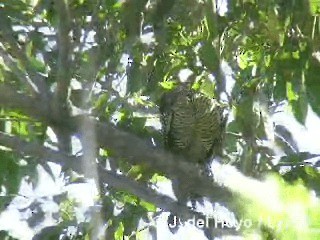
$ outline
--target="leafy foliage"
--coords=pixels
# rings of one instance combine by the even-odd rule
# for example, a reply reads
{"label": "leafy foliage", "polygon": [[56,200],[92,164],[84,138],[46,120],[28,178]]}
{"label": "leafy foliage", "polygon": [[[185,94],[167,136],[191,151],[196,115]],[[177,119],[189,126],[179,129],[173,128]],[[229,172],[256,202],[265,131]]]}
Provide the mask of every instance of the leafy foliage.
{"label": "leafy foliage", "polygon": [[[223,162],[235,166],[242,174],[259,179],[271,172],[282,177],[277,179],[282,197],[277,201],[297,201],[307,209],[305,216],[315,219],[319,217],[318,210],[307,199],[308,192],[295,182],[299,182],[319,196],[319,154],[299,149],[299,139],[295,139],[291,129],[273,122],[273,116],[280,111],[284,114],[291,115],[302,125],[306,124],[311,109],[320,116],[320,86],[318,77],[320,68],[319,45],[320,40],[319,1],[308,0],[302,1],[286,0],[260,1],[252,0],[202,1],[180,0],[164,1],[128,0],[124,1],[106,0],[87,1],[83,0],[14,0],[0,3],[0,204],[0,210],[5,210],[26,182],[36,189],[39,184],[38,164],[55,181],[63,177],[65,186],[79,184],[81,179],[93,178],[100,194],[94,205],[102,208],[101,221],[97,221],[99,213],[95,208],[88,210],[85,220],[79,218],[75,212],[80,207],[67,197],[62,200],[55,196],[51,201],[61,207],[54,226],[46,227],[35,235],[34,239],[51,235],[55,240],[64,235],[67,239],[92,239],[102,226],[108,226],[102,230],[108,239],[136,238],[142,221],[147,224],[152,235],[153,223],[149,218],[156,217],[164,201],[146,197],[153,188],[155,179],[171,178],[180,171],[176,169],[159,169],[160,163],[134,158],[141,149],[140,142],[129,142],[129,136],[137,136],[144,141],[146,148],[154,152],[155,159],[159,159],[163,146],[159,123],[158,104],[163,93],[178,86],[185,79],[195,82],[195,89],[210,97],[214,97],[227,107],[229,120],[226,129]],[[79,123],[75,120],[77,115],[91,115],[98,123],[109,127],[107,145],[99,135],[88,140],[84,137]],[[291,239],[316,239],[320,236],[300,235],[293,223],[289,231]],[[256,211],[260,206],[253,195],[246,203]],[[71,141],[72,137],[79,139],[82,151],[75,155],[75,143]],[[119,177],[105,182],[101,176],[107,172]],[[43,217],[33,217],[31,229],[41,224]],[[77,157],[83,153],[84,158],[91,153],[90,163],[86,165]],[[53,162],[61,167],[61,174],[55,174],[52,166],[47,162]],[[77,234],[67,237],[69,226],[75,226]],[[261,234],[266,239],[270,228],[265,223]],[[90,164],[99,170],[96,174],[88,173]],[[280,239],[287,239],[284,231],[276,235]],[[74,158],[78,161],[73,166],[66,156]],[[119,204],[122,205],[119,215],[113,213]],[[284,194],[288,190],[293,196],[288,200]],[[236,210],[240,213],[245,207],[240,203]],[[1,230],[1,236],[11,239],[6,232]],[[227,11],[222,11],[223,1],[227,4]],[[125,177],[127,181],[121,183],[119,175]],[[306,198],[301,200],[295,191],[300,193]],[[40,206],[39,199],[30,202]],[[256,220],[258,216],[246,213]],[[144,190],[134,186],[137,182]],[[286,216],[282,220],[289,221],[290,216]],[[113,128],[117,130],[118,135],[112,133]]]}

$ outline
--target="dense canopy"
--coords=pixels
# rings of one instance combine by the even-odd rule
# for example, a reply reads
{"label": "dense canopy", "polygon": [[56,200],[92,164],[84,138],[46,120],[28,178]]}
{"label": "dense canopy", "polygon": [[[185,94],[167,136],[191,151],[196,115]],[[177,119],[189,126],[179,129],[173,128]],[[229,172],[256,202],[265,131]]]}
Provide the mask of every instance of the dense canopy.
{"label": "dense canopy", "polygon": [[[319,228],[320,145],[316,150],[301,146],[316,144],[319,134],[315,132],[307,141],[292,128],[292,123],[304,129],[309,129],[307,118],[311,116],[319,124],[320,104],[320,20],[320,2],[311,0],[275,0],[269,1],[247,0],[122,0],[20,0],[8,1],[0,0],[0,239],[125,239],[165,238],[167,229],[160,226],[158,217],[169,211],[185,221],[194,217],[200,219],[208,216],[208,211],[200,208],[192,209],[176,201],[170,192],[170,180],[185,179],[194,185],[192,191],[203,199],[202,204],[219,209],[222,205],[239,220],[246,219],[252,224],[226,228],[206,228],[203,235],[201,227],[195,228],[196,239],[230,235],[236,235],[264,239],[319,239]],[[180,87],[187,79],[194,81],[194,91],[222,104],[226,123],[219,159],[211,157],[213,177],[200,175],[198,167],[184,155],[166,148],[160,121],[161,95]],[[88,185],[96,187],[98,193],[85,196],[92,201],[87,207],[80,203],[81,194],[71,197],[70,188],[76,186],[77,191],[83,193]],[[18,214],[21,228],[3,219],[13,210]],[[60,190],[49,193],[37,192],[43,187],[49,190],[50,182]],[[207,126],[201,122],[201,132],[213,128],[209,121]],[[176,236],[188,232],[188,227],[182,227]],[[286,228],[275,231],[281,222],[286,224]],[[229,214],[224,213],[226,223],[231,220]],[[289,119],[284,125],[279,119]],[[190,124],[185,122],[186,131]]]}

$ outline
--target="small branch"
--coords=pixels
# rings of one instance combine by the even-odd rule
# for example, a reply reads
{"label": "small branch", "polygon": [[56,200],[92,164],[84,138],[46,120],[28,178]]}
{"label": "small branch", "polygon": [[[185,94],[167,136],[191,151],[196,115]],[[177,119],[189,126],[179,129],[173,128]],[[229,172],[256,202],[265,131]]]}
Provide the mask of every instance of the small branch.
{"label": "small branch", "polygon": [[20,81],[22,85],[27,85],[29,91],[35,96],[37,95],[39,91],[38,88],[32,81],[29,77],[18,68],[17,64],[12,57],[8,55],[2,47],[0,47],[0,55],[3,59],[5,64],[11,71]]}
{"label": "small branch", "polygon": [[46,161],[54,162],[62,166],[63,168],[72,169],[77,172],[81,172],[81,164],[78,163],[82,160],[78,157],[68,156],[60,153],[54,150],[44,147],[37,143],[33,142],[28,142],[18,137],[4,133],[5,132],[0,132],[0,145],[7,147],[25,156],[32,156],[37,157],[36,161],[39,161],[39,163]]}
{"label": "small branch", "polygon": [[[22,80],[27,80],[24,82],[30,86],[37,95],[37,96],[41,96],[43,101],[48,100],[47,97],[48,91],[44,79],[34,68],[28,57],[24,52],[18,45],[16,39],[12,36],[14,36],[14,31],[10,27],[10,23],[8,19],[2,20],[4,21],[0,21],[1,34],[0,37],[0,42],[2,41],[10,46],[10,51],[11,56],[21,62],[30,78],[29,80],[25,77],[21,77],[19,72],[19,78]],[[9,67],[13,67],[11,72],[15,72],[17,66],[13,66],[17,64],[15,64],[6,53],[1,50],[1,56],[6,55],[5,60]]]}

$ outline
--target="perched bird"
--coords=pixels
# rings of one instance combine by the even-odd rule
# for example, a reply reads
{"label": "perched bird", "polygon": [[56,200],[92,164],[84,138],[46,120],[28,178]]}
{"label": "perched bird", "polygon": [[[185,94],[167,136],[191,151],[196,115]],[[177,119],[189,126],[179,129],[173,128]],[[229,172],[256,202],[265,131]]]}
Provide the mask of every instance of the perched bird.
{"label": "perched bird", "polygon": [[204,165],[212,155],[221,155],[221,144],[223,137],[224,126],[223,109],[217,100],[210,98],[203,94],[191,89],[179,88],[164,94],[161,99],[160,108],[160,118],[162,126],[162,131],[164,138],[165,147],[172,152],[183,156],[187,161],[197,163]]}
{"label": "perched bird", "polygon": [[[206,170],[208,162],[212,155],[222,155],[222,142],[225,123],[223,115],[223,108],[216,99],[212,99],[203,94],[183,85],[170,92],[163,94],[160,103],[160,119],[162,126],[162,131],[164,138],[164,142],[165,148],[174,153],[183,156],[189,162],[195,163],[201,170]],[[184,179],[173,179],[173,189],[177,197],[179,202],[186,202],[190,196],[190,188],[192,188],[192,183],[186,183]]]}

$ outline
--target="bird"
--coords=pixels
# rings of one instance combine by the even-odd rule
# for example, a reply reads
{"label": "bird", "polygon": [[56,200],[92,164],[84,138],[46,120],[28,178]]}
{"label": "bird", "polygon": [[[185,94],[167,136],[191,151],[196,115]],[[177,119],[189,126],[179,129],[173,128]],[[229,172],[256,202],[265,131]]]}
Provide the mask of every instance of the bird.
{"label": "bird", "polygon": [[217,155],[221,155],[221,145],[223,138],[224,122],[223,111],[223,107],[218,101],[192,89],[178,88],[162,95],[159,108],[160,112],[160,120],[162,127],[162,132],[164,139],[164,144],[165,148],[176,154],[182,155],[188,162],[198,163],[202,165],[206,163],[213,154]]}
{"label": "bird", "polygon": [[[177,86],[174,90],[164,93],[161,98],[159,106],[161,126],[165,149],[173,153],[181,156],[187,161],[196,165],[207,175],[208,165],[213,155],[222,155],[222,145],[225,122],[223,114],[224,109],[220,103],[215,99],[195,90],[190,87],[185,85]],[[188,183],[183,179],[178,177],[172,181],[174,192],[177,198],[181,203],[185,203],[190,198],[192,199],[190,192],[190,188],[194,187],[192,183]]]}

